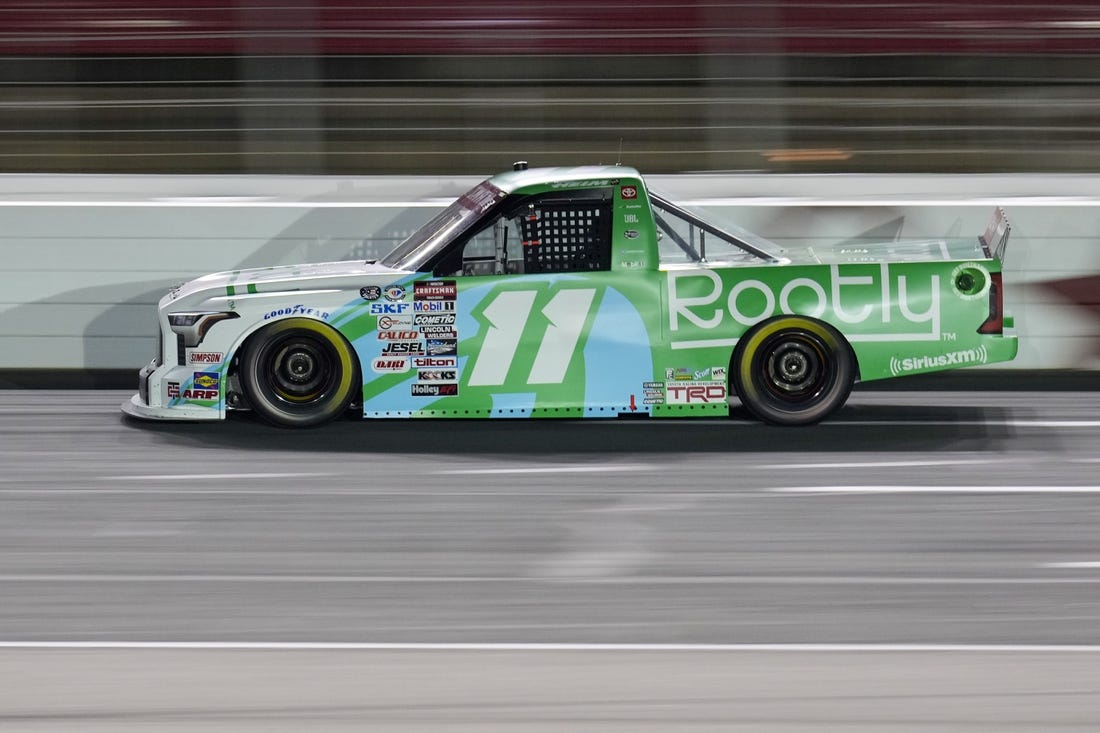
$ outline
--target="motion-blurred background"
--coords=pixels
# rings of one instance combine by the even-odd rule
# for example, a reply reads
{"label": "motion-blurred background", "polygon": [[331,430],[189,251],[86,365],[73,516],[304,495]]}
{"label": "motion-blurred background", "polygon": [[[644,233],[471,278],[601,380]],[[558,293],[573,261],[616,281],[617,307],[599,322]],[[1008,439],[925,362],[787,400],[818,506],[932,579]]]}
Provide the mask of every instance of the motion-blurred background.
{"label": "motion-blurred background", "polygon": [[526,157],[539,164],[614,162],[619,156],[648,173],[707,171],[838,172],[1088,172],[1100,170],[1100,8],[1094,1],[916,0],[905,2],[797,0],[403,0],[5,0],[0,9],[0,172],[397,174],[484,173],[499,169],[503,155]]}

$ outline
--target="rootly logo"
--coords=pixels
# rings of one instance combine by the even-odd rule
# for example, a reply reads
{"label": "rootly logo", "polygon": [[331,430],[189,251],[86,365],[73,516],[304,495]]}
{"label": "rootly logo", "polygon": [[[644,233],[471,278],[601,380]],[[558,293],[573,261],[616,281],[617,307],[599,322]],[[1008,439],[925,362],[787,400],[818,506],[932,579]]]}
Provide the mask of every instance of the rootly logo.
{"label": "rootly logo", "polygon": [[[775,315],[798,313],[816,318],[828,313],[838,321],[852,325],[868,323],[876,333],[851,335],[850,340],[910,341],[937,341],[941,338],[940,277],[934,274],[914,288],[907,275],[893,275],[888,264],[882,263],[877,274],[842,275],[840,265],[832,265],[822,278],[801,277],[773,285],[757,279],[740,279],[735,271],[724,279],[715,271],[668,271],[669,327],[673,333],[692,326],[707,330],[718,329],[729,316],[742,327],[749,327]],[[913,332],[910,325],[929,324]],[[918,310],[914,303],[927,305],[925,311]],[[709,345],[704,342],[695,342],[701,346]],[[900,328],[891,326],[900,321]]]}

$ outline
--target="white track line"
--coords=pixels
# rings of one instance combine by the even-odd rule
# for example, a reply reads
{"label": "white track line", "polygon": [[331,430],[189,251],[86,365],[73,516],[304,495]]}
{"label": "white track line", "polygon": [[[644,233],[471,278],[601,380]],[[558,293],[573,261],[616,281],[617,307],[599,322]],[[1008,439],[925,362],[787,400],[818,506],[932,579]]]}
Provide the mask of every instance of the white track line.
{"label": "white track line", "polygon": [[958,459],[954,460],[928,460],[882,461],[822,463],[795,463],[773,464],[760,464],[752,466],[752,468],[768,470],[785,469],[837,469],[870,468],[928,467],[1003,464],[1009,459]]}
{"label": "white track line", "polygon": [[896,586],[1059,585],[1100,585],[1100,576],[1072,577],[920,576],[789,576],[777,575],[713,576],[591,575],[531,576],[391,576],[240,574],[13,574],[0,574],[0,583],[217,583],[348,584],[386,584],[399,585],[432,584],[503,584],[507,583],[557,585],[646,585],[653,586],[698,585]]}
{"label": "white track line", "polygon": [[219,474],[158,474],[136,475],[115,475],[98,477],[102,481],[177,481],[214,480],[257,479],[296,478],[313,478],[339,476],[344,474],[330,473],[223,473]]}
{"label": "white track line", "polygon": [[905,485],[873,485],[871,486],[817,486],[764,488],[765,492],[785,494],[810,494],[825,495],[858,494],[866,495],[881,494],[988,494],[992,495],[1015,494],[1100,494],[1100,486],[927,486]]}
{"label": "white track line", "polygon": [[1050,569],[1100,569],[1100,561],[1079,561],[1075,562],[1061,562],[1045,563],[1038,565],[1038,567]]}
{"label": "white track line", "polygon": [[657,470],[659,467],[648,465],[628,465],[624,466],[558,466],[473,469],[456,469],[432,471],[430,475],[465,475],[532,474],[575,473],[597,473],[646,471]]}
{"label": "white track line", "polygon": [[354,651],[475,651],[497,652],[506,651],[549,652],[576,651],[599,652],[751,652],[868,653],[913,652],[944,653],[972,653],[977,652],[1000,653],[1099,653],[1100,644],[958,644],[942,643],[747,643],[743,644],[701,643],[500,643],[463,642],[445,643],[387,642],[162,641],[36,641],[0,640],[0,649],[207,650],[269,650],[306,651],[329,650]]}
{"label": "white track line", "polygon": [[827,426],[890,427],[906,426],[923,427],[927,426],[968,427],[976,426],[999,427],[1075,428],[1091,428],[1100,427],[1100,420],[1052,420],[1018,419],[958,420],[848,420],[839,419],[826,423]]}

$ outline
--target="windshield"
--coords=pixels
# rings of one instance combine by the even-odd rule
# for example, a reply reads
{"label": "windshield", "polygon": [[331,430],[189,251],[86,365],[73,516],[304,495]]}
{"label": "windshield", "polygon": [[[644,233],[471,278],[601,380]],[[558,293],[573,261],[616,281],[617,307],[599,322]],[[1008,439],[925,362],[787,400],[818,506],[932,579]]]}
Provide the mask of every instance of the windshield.
{"label": "windshield", "polygon": [[487,180],[467,192],[379,260],[379,264],[396,269],[416,271],[447,243],[470,228],[475,223],[498,206],[505,199],[506,193]]}

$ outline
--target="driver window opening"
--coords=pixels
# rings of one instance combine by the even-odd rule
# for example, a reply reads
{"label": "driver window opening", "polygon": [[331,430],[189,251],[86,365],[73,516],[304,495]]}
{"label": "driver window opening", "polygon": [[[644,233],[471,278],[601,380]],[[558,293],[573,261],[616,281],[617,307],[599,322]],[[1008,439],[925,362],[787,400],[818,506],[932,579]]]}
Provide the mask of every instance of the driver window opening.
{"label": "driver window opening", "polygon": [[611,189],[600,188],[523,197],[469,238],[461,248],[461,262],[452,260],[441,266],[436,274],[452,276],[469,276],[600,271],[610,270],[613,193]]}

